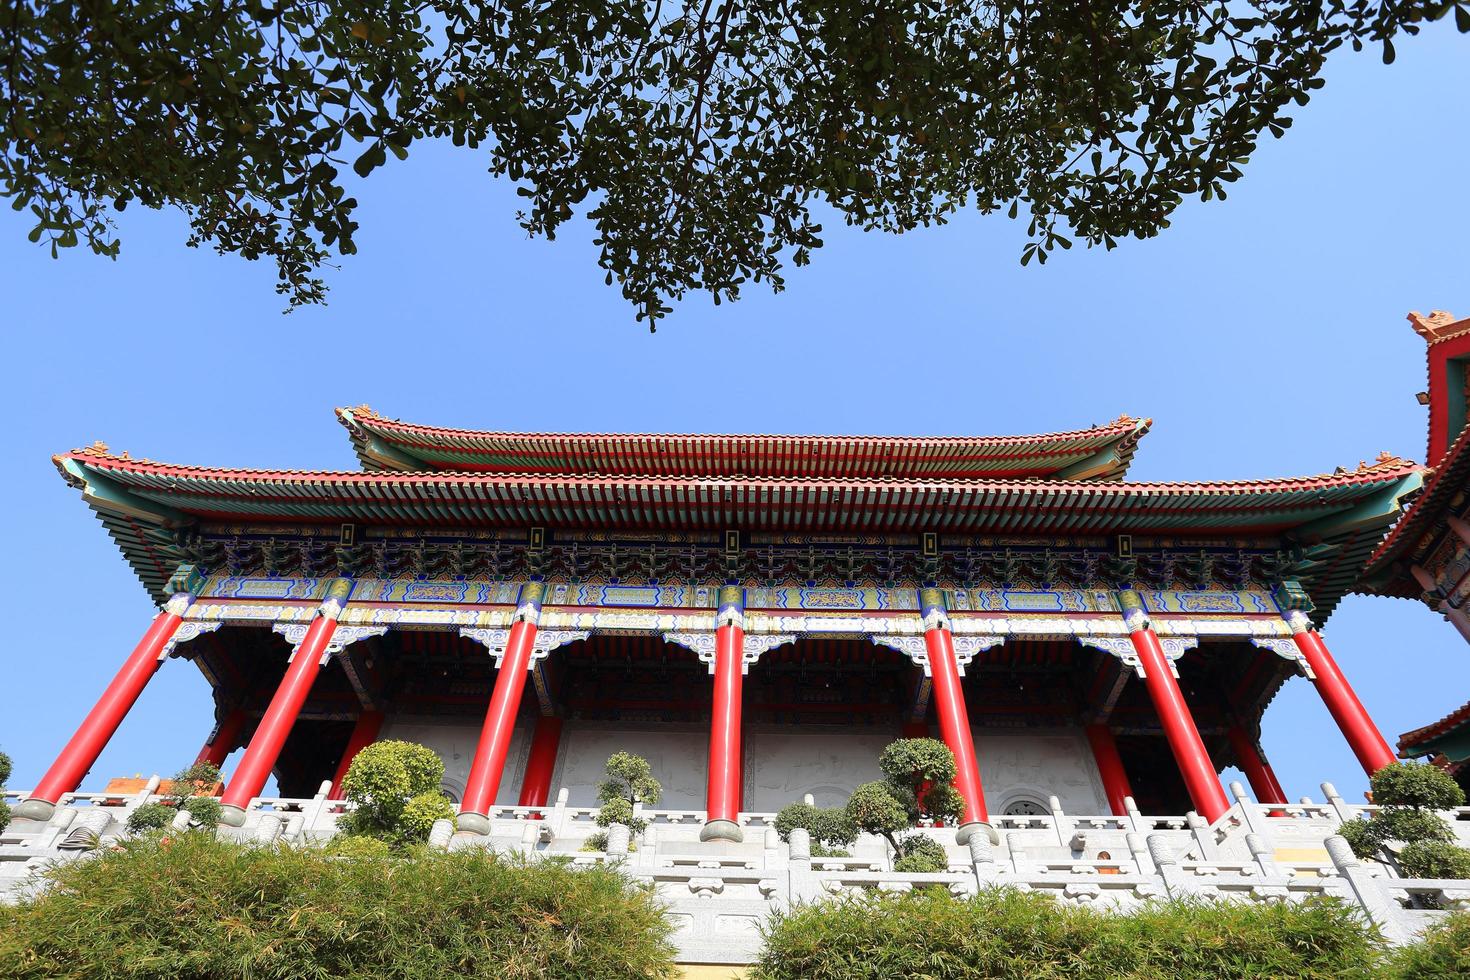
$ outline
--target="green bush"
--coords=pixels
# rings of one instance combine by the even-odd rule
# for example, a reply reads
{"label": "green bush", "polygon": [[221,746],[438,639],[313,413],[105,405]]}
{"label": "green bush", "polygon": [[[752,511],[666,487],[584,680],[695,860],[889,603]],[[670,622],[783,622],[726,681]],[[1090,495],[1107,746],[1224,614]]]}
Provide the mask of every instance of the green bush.
{"label": "green bush", "polygon": [[453,816],[452,803],[438,790],[444,774],[444,763],[433,751],[424,746],[403,741],[385,740],[366,746],[354,757],[342,782],[342,795],[356,807],[338,822],[343,833],[374,838],[399,848],[426,841],[434,819]]}
{"label": "green bush", "polygon": [[1413,878],[1450,879],[1470,879],[1470,850],[1445,841],[1435,840],[1420,840],[1405,845],[1399,853],[1397,859],[1400,869],[1405,876]]}
{"label": "green bush", "polygon": [[0,976],[12,980],[176,980],[181,977],[298,980],[339,976],[415,980],[494,977],[500,980],[661,978],[673,976],[670,928],[652,896],[606,868],[575,869],[553,861],[528,865],[474,850],[442,854],[419,849],[407,860],[336,860],[318,848],[264,848],[225,843],[203,833],[176,836],[166,848],[150,836],[92,860],[56,866],[47,872],[49,888],[13,907],[0,906]]}
{"label": "green bush", "polygon": [[208,797],[191,797],[183,802],[182,807],[189,812],[195,825],[204,828],[213,828],[219,823],[222,807],[218,800]]}
{"label": "green bush", "polygon": [[[0,790],[4,789],[12,770],[12,763],[10,757],[5,752],[0,752]],[[0,832],[4,831],[10,822],[11,810],[0,797]]]}
{"label": "green bush", "polygon": [[783,841],[789,841],[790,831],[799,827],[808,831],[811,839],[811,854],[816,857],[829,857],[848,856],[845,848],[854,842],[859,831],[844,808],[819,808],[803,802],[789,804],[778,812],[774,822],[779,838]]}
{"label": "green bush", "polygon": [[944,889],[924,889],[901,895],[864,895],[799,907],[773,919],[766,929],[766,945],[751,980],[930,980],[934,978],[978,978],[1032,980],[1131,978],[1135,980],[1229,980],[1233,978],[1370,978],[1381,957],[1381,945],[1349,908],[1329,899],[1277,906],[1248,903],[1173,903],[1150,905],[1134,915],[1114,915],[1084,907],[1060,905],[1045,896],[1005,889],[990,890],[970,899],[955,899]]}
{"label": "green bush", "polygon": [[1383,860],[1387,857],[1386,845],[1394,841],[1404,845],[1394,859],[1407,877],[1470,878],[1470,850],[1455,846],[1451,830],[1435,812],[1465,804],[1465,793],[1448,775],[1434,766],[1410,762],[1398,762],[1382,768],[1371,777],[1372,798],[1381,808],[1366,820],[1355,820],[1345,823],[1339,831],[1359,858]]}
{"label": "green bush", "polygon": [[652,806],[659,802],[662,792],[661,784],[652,776],[650,764],[640,756],[625,752],[618,752],[608,758],[605,764],[605,772],[608,778],[599,784],[598,797],[603,805],[596,820],[599,826],[606,827],[616,822],[628,826],[633,836],[640,833],[647,827],[647,821],[634,817],[634,805],[640,802]]}
{"label": "green bush", "polygon": [[932,838],[919,834],[910,834],[899,841],[901,857],[894,861],[893,871],[912,873],[934,873],[947,871],[949,864],[947,855],[943,846]]}
{"label": "green bush", "polygon": [[1393,953],[1386,976],[1395,980],[1462,980],[1470,975],[1470,912],[1461,912],[1450,915],[1427,930],[1421,941],[1398,949]]}
{"label": "green bush", "polygon": [[1464,805],[1466,801],[1465,793],[1446,772],[1431,765],[1404,761],[1394,763],[1379,769],[1370,779],[1373,802],[1381,806],[1402,806],[1433,810],[1445,810]]}
{"label": "green bush", "polygon": [[172,806],[157,802],[142,804],[131,812],[126,822],[126,828],[129,832],[139,833],[168,827],[178,811]]}
{"label": "green bush", "polygon": [[339,834],[327,842],[324,848],[325,853],[334,857],[361,859],[385,859],[391,856],[392,850],[386,842],[373,837],[345,834]]}

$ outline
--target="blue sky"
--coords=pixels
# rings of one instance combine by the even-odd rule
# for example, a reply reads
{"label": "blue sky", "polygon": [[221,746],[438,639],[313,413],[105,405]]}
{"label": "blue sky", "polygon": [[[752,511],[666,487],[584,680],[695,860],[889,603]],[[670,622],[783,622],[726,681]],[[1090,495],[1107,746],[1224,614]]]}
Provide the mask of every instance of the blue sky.
{"label": "blue sky", "polygon": [[[269,267],[186,248],[180,217],[131,209],[122,217],[123,257],[115,263],[75,250],[58,261],[24,240],[28,221],[6,210],[0,218],[0,267],[9,372],[0,397],[9,432],[0,497],[8,556],[2,571],[9,623],[0,684],[0,747],[15,757],[14,788],[34,783],[144,630],[153,608],[102,529],[49,463],[51,454],[101,439],[134,455],[190,464],[352,469],[356,462],[331,408],[366,403],[384,414],[437,424],[515,429],[971,434],[1047,431],[1105,422],[1123,413],[1155,419],[1131,470],[1136,480],[1254,478],[1324,472],[1389,450],[1422,461],[1427,419],[1413,396],[1425,387],[1424,346],[1403,319],[1410,309],[1446,308],[1470,316],[1470,202],[1463,171],[1470,149],[1470,40],[1442,23],[1398,46],[1398,62],[1385,68],[1375,52],[1335,54],[1322,89],[1283,140],[1267,143],[1223,202],[1185,206],[1162,236],[1109,251],[1073,249],[1040,266],[1019,267],[1024,225],[968,214],[948,226],[891,238],[828,225],[827,246],[775,296],[756,287],[733,306],[690,298],[651,336],[601,278],[589,225],[571,224],[556,243],[527,240],[514,223],[514,190],[489,178],[475,153],[434,145],[375,173],[360,190],[360,253],[331,275],[330,306],[283,316]],[[1450,626],[1416,603],[1356,597],[1343,602],[1324,635],[1389,741],[1470,699],[1470,652]],[[172,771],[189,762],[211,725],[208,687],[192,665],[173,660],[163,667],[92,772],[88,789],[115,775]],[[1286,685],[1265,714],[1264,746],[1290,796],[1317,796],[1323,779],[1356,796],[1366,782],[1309,681]]]}

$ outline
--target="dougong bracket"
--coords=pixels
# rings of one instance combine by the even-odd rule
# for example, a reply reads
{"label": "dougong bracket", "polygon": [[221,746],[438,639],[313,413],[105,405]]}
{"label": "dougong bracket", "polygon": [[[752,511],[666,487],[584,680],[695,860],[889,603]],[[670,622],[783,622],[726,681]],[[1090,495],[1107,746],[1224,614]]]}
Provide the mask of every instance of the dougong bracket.
{"label": "dougong bracket", "polygon": [[[921,668],[925,677],[933,677],[924,635],[894,635],[889,636],[873,636],[872,640],[875,645],[890,647],[908,656],[913,663]],[[959,674],[963,677],[967,665],[980,653],[1004,643],[1005,637],[978,636],[965,635],[952,638]]]}
{"label": "dougong bracket", "polygon": [[[1126,637],[1100,637],[1078,636],[1077,639],[1080,644],[1105,652],[1116,658],[1125,665],[1133,669],[1139,678],[1145,678],[1145,672],[1131,639]],[[1199,639],[1192,637],[1160,637],[1159,643],[1170,667],[1171,672],[1177,679],[1179,675],[1175,663],[1185,652],[1196,647]]]}

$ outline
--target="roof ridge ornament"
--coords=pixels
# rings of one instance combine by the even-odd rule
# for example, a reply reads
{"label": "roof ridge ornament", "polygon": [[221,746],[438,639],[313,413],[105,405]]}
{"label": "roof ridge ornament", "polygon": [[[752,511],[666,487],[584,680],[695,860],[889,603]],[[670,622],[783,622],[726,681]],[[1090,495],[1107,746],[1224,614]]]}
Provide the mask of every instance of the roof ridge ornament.
{"label": "roof ridge ornament", "polygon": [[[1454,314],[1444,310],[1432,310],[1427,316],[1415,310],[1406,315],[1414,330],[1431,345],[1464,333],[1470,330],[1470,318],[1457,319]],[[1459,327],[1451,331],[1450,327]]]}

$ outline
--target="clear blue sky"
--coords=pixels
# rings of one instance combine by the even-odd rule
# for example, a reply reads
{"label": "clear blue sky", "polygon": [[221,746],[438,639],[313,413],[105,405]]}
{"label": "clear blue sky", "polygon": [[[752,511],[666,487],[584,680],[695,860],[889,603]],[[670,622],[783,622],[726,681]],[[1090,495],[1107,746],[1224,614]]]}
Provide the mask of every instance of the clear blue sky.
{"label": "clear blue sky", "polygon": [[[76,250],[57,261],[23,239],[29,222],[5,209],[0,221],[7,378],[0,391],[8,432],[0,489],[8,626],[0,678],[0,746],[15,758],[14,788],[38,779],[146,626],[153,607],[99,524],[51,466],[51,454],[100,439],[140,457],[223,466],[355,468],[356,462],[331,408],[365,403],[388,415],[447,425],[517,429],[968,434],[1049,431],[1108,421],[1123,412],[1156,420],[1131,470],[1137,480],[1255,478],[1326,472],[1388,450],[1422,461],[1426,436],[1424,346],[1403,319],[1410,309],[1446,308],[1470,316],[1470,98],[1470,40],[1445,23],[1399,45],[1397,64],[1385,67],[1374,52],[1333,56],[1326,85],[1284,138],[1262,148],[1226,201],[1185,207],[1162,237],[1109,251],[1072,249],[1042,266],[1019,267],[1023,225],[969,214],[949,226],[894,238],[829,226],[828,243],[780,296],[755,288],[733,306],[691,298],[651,337],[601,278],[588,225],[571,225],[558,242],[528,241],[513,222],[518,199],[469,151],[427,146],[374,174],[360,191],[360,251],[331,276],[330,306],[282,316],[270,268],[183,247],[183,220],[134,208],[123,215],[124,255],[115,263]],[[1470,699],[1470,651],[1450,626],[1414,602],[1356,597],[1344,602],[1325,630],[1329,644],[1389,741]],[[173,660],[161,670],[94,769],[88,789],[115,775],[169,773],[190,761],[211,724],[208,688],[194,666]],[[1264,744],[1290,796],[1318,796],[1322,779],[1358,795],[1366,782],[1309,681],[1288,683],[1266,713]]]}

